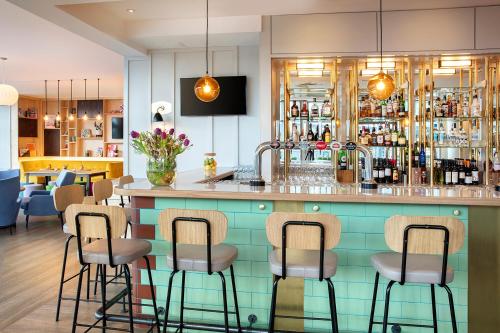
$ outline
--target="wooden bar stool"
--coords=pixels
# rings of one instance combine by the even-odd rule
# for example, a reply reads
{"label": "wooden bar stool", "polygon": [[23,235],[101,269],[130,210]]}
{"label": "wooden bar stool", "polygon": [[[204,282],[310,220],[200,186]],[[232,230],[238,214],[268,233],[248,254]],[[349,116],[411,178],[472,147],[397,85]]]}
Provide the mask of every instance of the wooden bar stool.
{"label": "wooden bar stool", "polygon": [[93,183],[93,194],[94,200],[96,204],[100,204],[104,201],[107,206],[108,204],[108,199],[112,197],[113,193],[113,185],[111,180],[109,179],[103,179]]}
{"label": "wooden bar stool", "polygon": [[[104,333],[107,328],[106,310],[117,300],[123,296],[128,296],[128,310],[129,332],[134,332],[134,326],[131,276],[128,264],[144,257],[147,269],[155,316],[150,331],[156,326],[159,333],[159,322],[154,289],[148,256],[152,247],[148,241],[139,239],[125,239],[121,238],[125,230],[127,223],[125,214],[122,208],[117,206],[87,205],[80,205],[72,204],[66,210],[67,223],[71,233],[76,234],[78,249],[78,256],[81,266],[78,283],[73,322],[72,332],[75,333],[77,325],[90,328],[102,328]],[[102,317],[91,325],[77,324],[78,313],[83,273],[90,264],[96,264],[100,266],[101,281],[105,281],[106,266],[114,267],[121,266],[125,273],[126,289],[116,296],[110,304],[106,302],[106,283],[101,283],[102,310]],[[97,239],[88,244],[82,244],[82,238]],[[101,320],[103,326],[97,326]]]}
{"label": "wooden bar stool", "polygon": [[[393,252],[379,253],[371,257],[372,264],[376,271],[373,297],[368,332],[372,332],[373,324],[383,324],[383,333],[387,333],[387,325],[394,325],[433,328],[434,332],[438,332],[435,295],[435,284],[445,289],[448,295],[453,332],[457,333],[457,329],[452,292],[447,284],[453,281],[454,271],[452,267],[448,265],[448,255],[455,253],[462,247],[464,240],[464,224],[459,220],[453,217],[409,216],[393,216],[385,222],[385,239],[388,246]],[[431,290],[433,325],[420,325],[388,322],[388,317],[391,287],[397,282],[402,286],[407,282],[411,283],[430,284]],[[383,322],[374,321],[374,316],[379,278],[380,275],[388,279],[389,283],[386,289],[385,304]]]}
{"label": "wooden bar stool", "polygon": [[[278,284],[281,279],[285,280],[287,277],[312,278],[320,281],[327,280],[330,306],[330,318],[306,318],[312,320],[330,320],[333,333],[338,333],[338,326],[334,285],[330,278],[336,274],[337,264],[337,255],[330,251],[339,243],[341,231],[341,225],[336,216],[329,214],[288,213],[276,212],[269,215],[266,225],[267,238],[276,249],[270,253],[269,258],[270,270],[275,276],[273,287],[268,332],[274,332],[274,323],[276,315],[276,304]],[[306,319],[303,317],[293,317],[287,316],[287,318],[300,319]]]}
{"label": "wooden bar stool", "polygon": [[[222,244],[226,237],[227,231],[227,218],[223,213],[216,211],[175,209],[166,209],[160,213],[159,219],[160,231],[163,237],[168,241],[172,242],[172,251],[167,254],[167,265],[173,270],[169,279],[164,321],[163,332],[167,332],[168,318],[173,278],[177,272],[182,271],[181,302],[179,328],[181,333],[184,325],[184,309],[197,311],[218,312],[214,310],[183,307],[184,303],[186,271],[195,272],[205,272],[211,276],[216,271],[221,279],[223,296],[225,332],[229,333],[229,324],[228,317],[229,313],[236,315],[238,332],[241,332],[237,295],[234,275],[233,264],[239,254],[237,248],[231,245]],[[234,298],[235,312],[228,312],[227,300],[226,283],[223,271],[229,268],[230,272]]]}
{"label": "wooden bar stool", "polygon": [[[134,183],[135,180],[134,179],[132,175],[125,175],[127,176],[123,176],[118,179],[118,186],[121,187],[124,185]],[[120,206],[123,207],[126,205],[124,201],[123,195],[120,195]],[[129,205],[131,201],[130,196],[129,195],[128,200]]]}

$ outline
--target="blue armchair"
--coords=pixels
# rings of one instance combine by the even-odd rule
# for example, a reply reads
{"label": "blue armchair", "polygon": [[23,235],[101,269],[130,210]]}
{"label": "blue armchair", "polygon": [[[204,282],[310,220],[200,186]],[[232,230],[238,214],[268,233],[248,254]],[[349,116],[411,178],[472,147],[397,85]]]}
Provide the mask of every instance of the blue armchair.
{"label": "blue armchair", "polygon": [[[16,222],[19,212],[21,201],[19,197],[20,183],[19,172],[16,176],[8,178],[0,178],[0,229],[9,228],[10,233],[12,236],[12,228],[16,226]],[[4,177],[3,171],[0,177]]]}
{"label": "blue armchair", "polygon": [[6,170],[1,170],[0,173],[0,180],[12,178],[17,177],[19,178],[20,176],[20,170],[18,169],[10,169]]}
{"label": "blue armchair", "polygon": [[55,208],[52,194],[55,188],[73,184],[76,178],[76,174],[63,169],[58,177],[56,181],[56,185],[52,191],[33,191],[28,198],[23,198],[21,205],[21,208],[23,208],[26,219],[26,229],[28,229],[29,217],[32,216],[44,216],[59,215],[59,212]]}

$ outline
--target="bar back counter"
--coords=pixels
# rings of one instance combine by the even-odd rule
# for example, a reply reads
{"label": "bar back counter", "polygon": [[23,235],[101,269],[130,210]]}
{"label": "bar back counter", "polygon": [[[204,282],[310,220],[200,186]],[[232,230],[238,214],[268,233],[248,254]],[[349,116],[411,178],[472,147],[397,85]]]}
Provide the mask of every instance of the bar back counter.
{"label": "bar back counter", "polygon": [[[449,256],[449,263],[454,269],[454,281],[449,285],[454,295],[458,332],[495,332],[499,326],[498,311],[500,304],[500,194],[491,187],[413,187],[381,186],[373,190],[361,190],[361,185],[313,186],[268,185],[259,189],[252,189],[248,184],[238,183],[196,182],[204,177],[201,172],[182,172],[171,187],[154,187],[144,179],[116,188],[115,194],[130,196],[133,210],[133,238],[149,239],[153,244],[151,259],[158,306],[164,307],[171,270],[166,265],[166,254],[171,245],[163,240],[159,232],[158,219],[159,213],[166,208],[178,208],[216,210],[224,213],[228,220],[228,235],[226,242],[238,247],[238,257],[234,267],[242,327],[266,329],[269,317],[273,277],[269,270],[268,256],[272,248],[266,237],[266,219],[271,212],[317,212],[334,214],[341,222],[340,244],[333,250],[338,256],[339,264],[336,275],[332,278],[336,292],[340,332],[367,332],[374,286],[375,271],[370,262],[371,255],[388,249],[384,236],[384,225],[387,219],[395,215],[424,216],[450,216],[458,218],[465,224],[465,242],[460,251]],[[279,287],[277,313],[283,315],[313,317],[329,317],[327,285],[316,280],[287,278]],[[396,284],[393,288],[388,321],[432,325],[431,291],[428,285],[406,284],[402,287]],[[198,307],[222,310],[222,293],[218,277],[200,273],[188,273],[186,277],[186,307]],[[301,320],[277,317],[275,329],[281,331],[329,332],[330,323],[326,321]],[[447,293],[441,288],[436,288],[438,326],[441,332],[452,332]],[[144,266],[134,266],[135,295],[142,304],[152,304]],[[185,310],[184,321],[191,323],[216,324],[222,327],[223,314],[198,312]],[[169,317],[176,321],[179,317],[181,278],[175,278]],[[384,307],[384,292],[388,281],[381,277],[374,320],[381,321]],[[429,330],[413,327],[404,327],[403,332],[425,332]],[[152,308],[143,305],[142,312],[152,314]],[[235,316],[230,316],[230,325],[235,326]],[[233,302],[229,296],[229,307]],[[374,331],[381,331],[378,325]]]}

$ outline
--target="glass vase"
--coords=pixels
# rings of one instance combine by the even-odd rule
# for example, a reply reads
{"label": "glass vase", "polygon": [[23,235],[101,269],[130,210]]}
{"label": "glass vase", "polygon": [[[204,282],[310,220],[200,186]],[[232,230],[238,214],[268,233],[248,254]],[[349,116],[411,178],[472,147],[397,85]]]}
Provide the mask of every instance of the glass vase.
{"label": "glass vase", "polygon": [[149,158],[147,164],[147,177],[149,182],[154,185],[159,186],[167,186],[171,185],[174,181],[176,176],[176,163],[175,159],[161,158],[157,159],[153,159]]}

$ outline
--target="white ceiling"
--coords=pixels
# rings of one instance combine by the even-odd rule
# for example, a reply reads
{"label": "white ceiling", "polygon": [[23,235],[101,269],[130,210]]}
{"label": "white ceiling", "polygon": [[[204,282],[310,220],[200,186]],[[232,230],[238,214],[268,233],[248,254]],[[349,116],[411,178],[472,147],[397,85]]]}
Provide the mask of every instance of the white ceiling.
{"label": "white ceiling", "polygon": [[[0,0],[0,57],[8,57],[5,67],[6,81],[16,87],[22,95],[42,96],[44,92],[44,79],[49,80],[49,95],[55,98],[57,85],[56,80],[64,80],[75,79],[74,88],[74,95],[78,98],[83,97],[84,91],[82,78],[88,78],[88,94],[90,98],[97,94],[96,79],[101,77],[101,96],[110,97],[123,97],[123,56],[118,54],[43,19],[4,0]],[[61,97],[69,96],[69,81],[61,81]]]}

